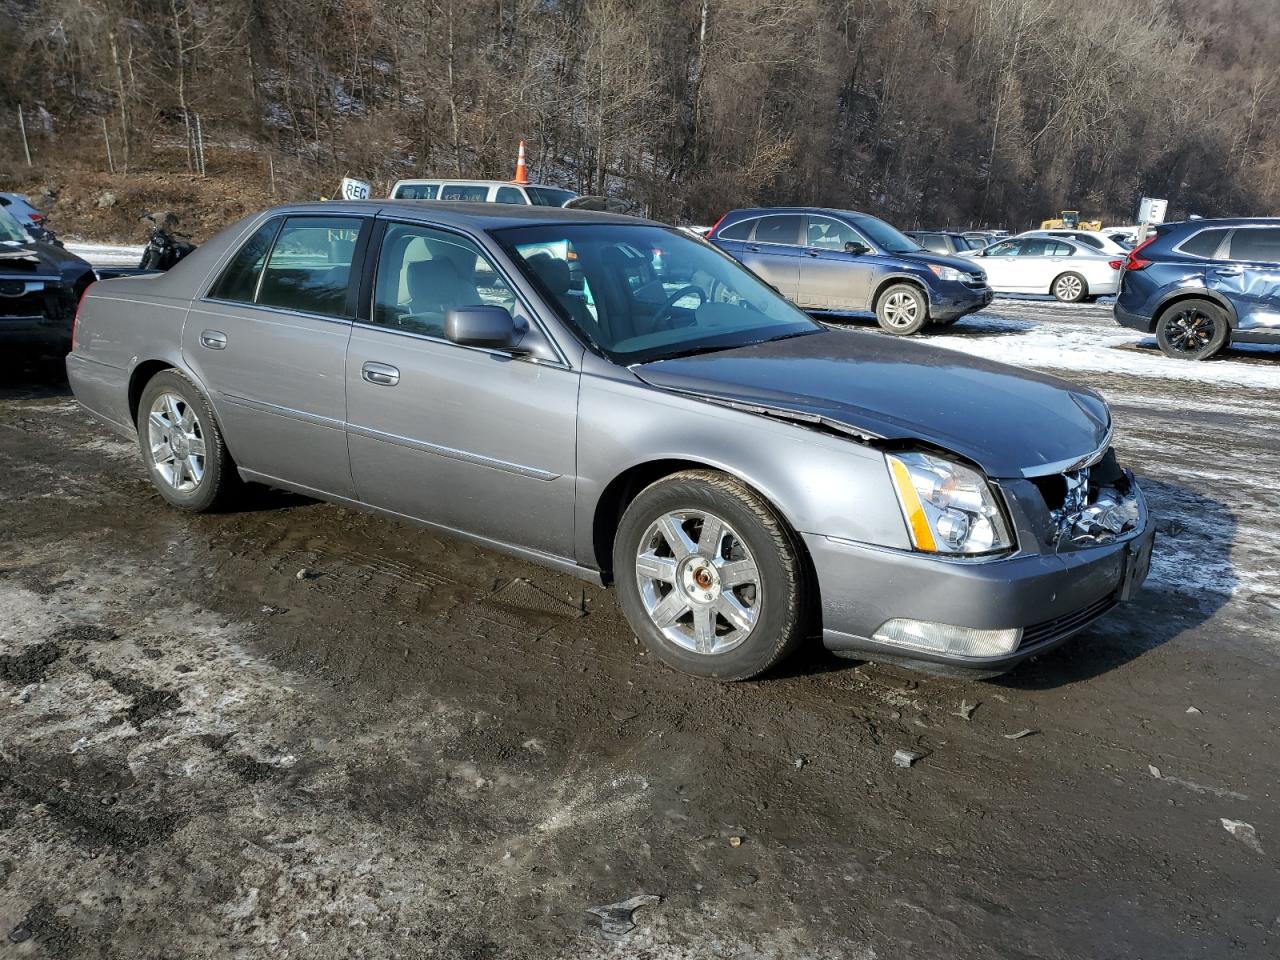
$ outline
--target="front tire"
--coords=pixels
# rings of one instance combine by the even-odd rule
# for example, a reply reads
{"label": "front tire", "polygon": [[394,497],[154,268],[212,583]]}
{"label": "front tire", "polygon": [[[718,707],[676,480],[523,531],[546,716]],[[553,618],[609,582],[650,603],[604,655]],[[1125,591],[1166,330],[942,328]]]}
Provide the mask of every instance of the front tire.
{"label": "front tire", "polygon": [[1084,277],[1077,273],[1070,272],[1059,275],[1054,281],[1051,287],[1051,292],[1060,302],[1069,303],[1078,303],[1083,301],[1089,296],[1087,283]]}
{"label": "front tire", "polygon": [[725,680],[744,680],[769,670],[797,647],[805,635],[810,585],[800,546],[793,533],[765,501],[736,479],[710,471],[687,471],[661,479],[640,492],[625,511],[614,543],[613,566],[621,608],[639,639],[666,665],[695,676]]}
{"label": "front tire", "polygon": [[208,512],[226,506],[239,486],[239,479],[208,400],[191,380],[176,370],[158,372],[144,387],[139,403],[136,423],[141,451],[151,479],[160,495],[173,506],[192,512]]}
{"label": "front tire", "polygon": [[1202,299],[1188,299],[1175,304],[1161,313],[1156,323],[1156,338],[1161,351],[1170,358],[1196,361],[1208,359],[1223,349],[1229,338],[1230,328],[1225,312],[1215,303]]}
{"label": "front tire", "polygon": [[918,332],[929,322],[928,303],[923,291],[911,284],[902,283],[891,286],[882,293],[876,304],[875,312],[879,326],[888,333],[901,336],[913,335]]}

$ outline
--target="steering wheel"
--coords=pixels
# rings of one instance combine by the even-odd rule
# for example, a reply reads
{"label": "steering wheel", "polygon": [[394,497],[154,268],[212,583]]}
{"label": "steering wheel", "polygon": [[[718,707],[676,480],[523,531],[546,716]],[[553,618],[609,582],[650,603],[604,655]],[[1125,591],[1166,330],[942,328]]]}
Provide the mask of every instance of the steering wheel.
{"label": "steering wheel", "polygon": [[668,319],[668,315],[674,308],[676,303],[691,294],[697,294],[699,308],[708,301],[708,297],[704,289],[692,284],[677,289],[665,302],[654,316],[652,323],[654,328],[658,328],[664,320]]}

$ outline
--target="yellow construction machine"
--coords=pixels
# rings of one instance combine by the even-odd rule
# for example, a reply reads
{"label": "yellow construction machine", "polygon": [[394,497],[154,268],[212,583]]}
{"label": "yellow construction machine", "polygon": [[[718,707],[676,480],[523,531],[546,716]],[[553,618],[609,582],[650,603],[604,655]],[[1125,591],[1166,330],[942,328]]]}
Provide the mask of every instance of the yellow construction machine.
{"label": "yellow construction machine", "polygon": [[1078,210],[1062,210],[1060,218],[1043,220],[1041,224],[1040,230],[1061,229],[1074,229],[1090,231],[1100,231],[1103,223],[1099,220],[1082,221]]}

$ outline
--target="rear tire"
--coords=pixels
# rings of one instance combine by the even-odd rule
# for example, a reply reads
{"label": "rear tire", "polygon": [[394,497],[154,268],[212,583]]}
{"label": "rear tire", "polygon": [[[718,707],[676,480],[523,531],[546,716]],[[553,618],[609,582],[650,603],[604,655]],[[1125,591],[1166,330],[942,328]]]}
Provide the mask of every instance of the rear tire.
{"label": "rear tire", "polygon": [[1084,301],[1089,296],[1087,282],[1079,273],[1068,272],[1057,276],[1051,286],[1051,292],[1060,302],[1069,303],[1076,303]]}
{"label": "rear tire", "polygon": [[177,370],[169,369],[156,374],[143,389],[139,403],[136,424],[141,452],[150,477],[161,496],[174,507],[193,512],[209,512],[225,507],[239,490],[241,483],[208,400],[192,381]]}
{"label": "rear tire", "polygon": [[876,304],[875,310],[878,324],[882,329],[891,334],[902,336],[912,335],[920,331],[929,321],[927,298],[919,288],[911,284],[902,283],[891,286],[884,290]]}
{"label": "rear tire", "polygon": [[1189,299],[1174,304],[1161,313],[1156,324],[1156,338],[1161,351],[1168,357],[1185,360],[1204,360],[1213,356],[1225,347],[1229,339],[1230,329],[1226,314],[1217,304],[1205,299]]}
{"label": "rear tire", "polygon": [[765,501],[738,480],[714,471],[679,472],[656,482],[639,493],[625,511],[614,542],[613,569],[621,607],[638,638],[665,664],[690,675],[721,680],[744,680],[769,670],[796,648],[806,634],[811,587],[798,539]]}

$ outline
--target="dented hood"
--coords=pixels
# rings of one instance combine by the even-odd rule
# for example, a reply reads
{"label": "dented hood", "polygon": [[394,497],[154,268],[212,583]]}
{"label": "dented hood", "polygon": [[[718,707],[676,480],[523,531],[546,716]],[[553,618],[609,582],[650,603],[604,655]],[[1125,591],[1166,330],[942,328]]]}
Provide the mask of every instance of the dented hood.
{"label": "dented hood", "polygon": [[972,460],[992,477],[1019,477],[1060,470],[1098,450],[1107,441],[1111,424],[1110,412],[1099,394],[1057,378],[945,349],[871,334],[826,331],[699,355],[635,365],[634,372],[651,385],[759,410],[763,413],[815,423],[875,440],[922,441]]}

